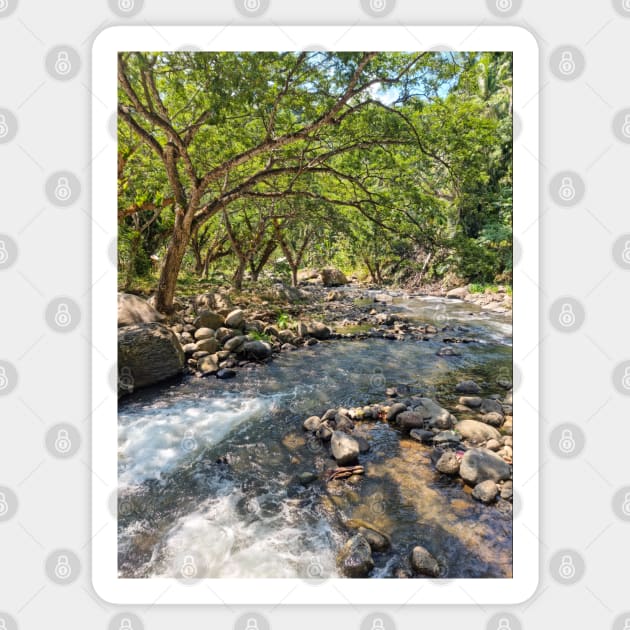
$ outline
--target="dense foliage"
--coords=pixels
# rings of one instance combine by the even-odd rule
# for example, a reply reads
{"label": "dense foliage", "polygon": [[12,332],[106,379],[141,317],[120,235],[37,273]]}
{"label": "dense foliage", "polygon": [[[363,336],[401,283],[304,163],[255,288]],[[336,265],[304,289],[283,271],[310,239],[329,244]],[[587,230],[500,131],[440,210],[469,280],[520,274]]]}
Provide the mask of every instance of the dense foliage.
{"label": "dense foliage", "polygon": [[375,282],[424,282],[450,276],[474,283],[510,282],[512,253],[512,64],[510,53],[368,53],[296,52],[233,53],[178,52],[172,53],[124,53],[119,56],[119,208],[119,257],[121,286],[130,288],[142,277],[155,285],[159,310],[169,310],[179,281],[193,274],[200,278],[224,277],[237,288],[271,273],[296,282],[298,267],[331,265],[369,277]]}

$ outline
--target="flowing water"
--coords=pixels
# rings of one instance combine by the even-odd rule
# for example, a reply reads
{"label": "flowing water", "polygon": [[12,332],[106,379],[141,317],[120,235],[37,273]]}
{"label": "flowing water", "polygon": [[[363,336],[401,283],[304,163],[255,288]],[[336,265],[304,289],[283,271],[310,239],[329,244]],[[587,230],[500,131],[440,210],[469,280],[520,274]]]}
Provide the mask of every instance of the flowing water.
{"label": "flowing water", "polygon": [[401,435],[398,430],[382,422],[357,423],[356,433],[368,439],[371,449],[359,459],[367,471],[356,484],[338,480],[327,484],[320,478],[305,486],[299,483],[298,474],[322,471],[329,459],[327,450],[301,430],[302,420],[311,415],[320,415],[330,407],[350,407],[383,401],[387,386],[407,386],[410,393],[422,393],[451,408],[455,403],[454,384],[469,377],[486,386],[483,394],[499,393],[496,378],[512,376],[511,328],[509,316],[481,312],[478,307],[457,301],[429,298],[398,299],[389,309],[418,322],[450,326],[457,336],[472,338],[476,341],[455,346],[461,356],[438,357],[435,352],[445,344],[437,339],[428,341],[336,340],[278,355],[271,364],[243,370],[231,381],[189,378],[175,384],[144,390],[122,401],[119,408],[119,569],[121,577],[337,577],[336,553],[351,533],[343,523],[349,519],[365,521],[391,537],[392,549],[375,555],[374,577],[394,577],[415,545],[423,544],[439,559],[443,577],[511,577],[512,541],[511,505],[503,501],[488,507],[474,501],[462,482],[440,476],[431,464],[432,449]]}

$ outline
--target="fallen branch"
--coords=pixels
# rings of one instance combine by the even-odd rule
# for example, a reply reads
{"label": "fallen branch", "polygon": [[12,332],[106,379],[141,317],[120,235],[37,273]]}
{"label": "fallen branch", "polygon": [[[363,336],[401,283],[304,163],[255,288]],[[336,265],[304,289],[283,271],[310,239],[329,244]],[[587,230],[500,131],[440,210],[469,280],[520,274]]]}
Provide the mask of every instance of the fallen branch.
{"label": "fallen branch", "polygon": [[345,467],[339,467],[330,471],[328,474],[326,481],[327,483],[333,480],[347,478],[355,474],[364,474],[364,467],[359,465],[355,466]]}

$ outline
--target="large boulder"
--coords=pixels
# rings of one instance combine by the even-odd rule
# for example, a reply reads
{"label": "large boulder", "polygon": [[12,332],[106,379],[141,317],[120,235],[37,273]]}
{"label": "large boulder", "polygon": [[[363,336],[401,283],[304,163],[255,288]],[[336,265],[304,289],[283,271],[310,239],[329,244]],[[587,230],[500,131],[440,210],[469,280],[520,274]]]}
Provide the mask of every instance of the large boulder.
{"label": "large boulder", "polygon": [[322,284],[327,287],[331,287],[344,285],[348,283],[346,276],[339,270],[335,268],[325,268],[320,270],[320,275],[322,280]]}
{"label": "large boulder", "polygon": [[165,316],[160,313],[145,300],[133,294],[122,293],[118,293],[118,327],[122,327],[137,324],[143,324],[160,322],[164,320]]}
{"label": "large boulder", "polygon": [[488,424],[474,420],[468,419],[459,421],[455,426],[455,430],[459,432],[466,441],[476,444],[480,444],[492,439],[499,440],[501,436],[498,430]]}
{"label": "large boulder", "polygon": [[489,480],[496,482],[510,479],[511,475],[510,466],[499,456],[495,453],[487,449],[481,448],[467,450],[461,461],[459,474],[465,481],[472,485],[476,485],[484,481]]}
{"label": "large boulder", "polygon": [[331,440],[331,446],[332,454],[334,458],[340,466],[344,466],[355,463],[357,461],[360,451],[360,445],[354,438],[341,431],[334,431]]}
{"label": "large boulder", "polygon": [[178,375],[183,371],[185,357],[184,352],[175,333],[167,327],[158,323],[148,323],[127,326],[120,328],[118,332],[118,372],[127,376],[123,392],[129,392],[135,389],[155,384]]}
{"label": "large boulder", "polygon": [[337,561],[339,567],[341,571],[346,577],[355,578],[362,578],[367,577],[370,572],[374,567],[371,548],[367,540],[362,535],[358,534],[347,541],[338,554]]}

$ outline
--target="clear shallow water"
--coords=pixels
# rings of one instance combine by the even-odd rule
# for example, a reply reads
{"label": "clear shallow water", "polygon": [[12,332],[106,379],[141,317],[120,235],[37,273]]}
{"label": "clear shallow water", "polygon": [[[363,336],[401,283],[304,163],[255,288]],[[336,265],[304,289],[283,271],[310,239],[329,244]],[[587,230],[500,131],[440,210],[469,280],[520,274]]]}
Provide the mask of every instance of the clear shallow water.
{"label": "clear shallow water", "polygon": [[487,394],[498,393],[496,379],[511,374],[511,344],[509,319],[501,315],[488,315],[468,304],[431,298],[399,300],[390,308],[420,322],[455,328],[448,335],[475,338],[478,342],[456,345],[460,357],[439,357],[434,353],[445,344],[438,341],[333,341],[279,355],[271,365],[239,371],[236,380],[191,379],[169,386],[145,390],[122,402],[119,412],[119,570],[123,577],[177,576],[184,565],[194,567],[195,577],[289,577],[336,576],[335,560],[338,547],[351,535],[343,523],[348,519],[367,521],[391,537],[392,550],[375,556],[375,577],[390,577],[415,545],[424,544],[440,561],[445,577],[502,577],[511,574],[511,514],[505,505],[482,507],[461,484],[436,475],[430,461],[431,450],[401,435],[384,423],[357,423],[357,432],[369,441],[372,450],[360,458],[367,472],[358,484],[316,481],[305,488],[297,482],[298,473],[322,471],[329,455],[302,431],[301,422],[310,415],[321,415],[328,407],[355,406],[384,400],[387,386],[407,384],[412,393],[421,392],[448,406],[454,404],[453,386],[468,377],[487,384]]}

